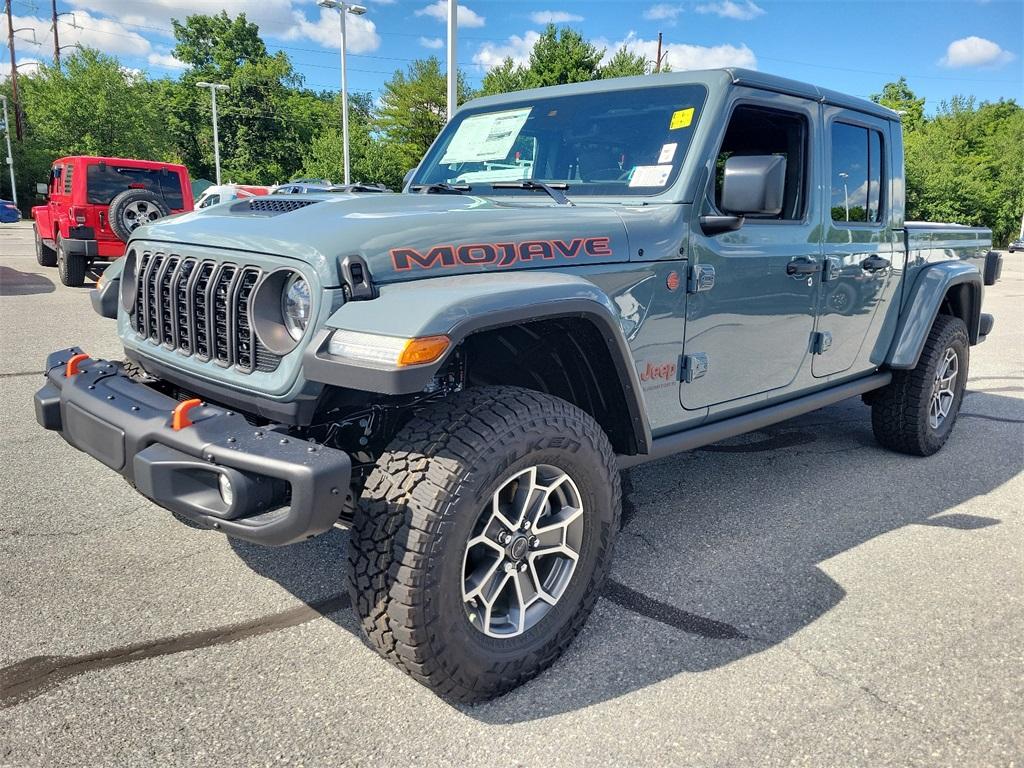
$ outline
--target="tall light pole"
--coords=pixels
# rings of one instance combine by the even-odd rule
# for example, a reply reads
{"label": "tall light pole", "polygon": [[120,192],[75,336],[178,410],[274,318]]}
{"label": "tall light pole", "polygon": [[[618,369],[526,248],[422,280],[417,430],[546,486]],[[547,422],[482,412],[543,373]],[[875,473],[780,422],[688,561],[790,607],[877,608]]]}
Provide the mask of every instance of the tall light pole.
{"label": "tall light pole", "polygon": [[347,77],[346,62],[346,15],[350,13],[357,16],[365,14],[367,10],[364,6],[348,3],[341,0],[318,0],[318,5],[324,8],[333,8],[339,11],[341,41],[340,50],[342,119],[343,149],[343,166],[344,184],[350,184],[350,169],[348,115]]}
{"label": "tall light pole", "polygon": [[196,87],[206,88],[210,88],[212,111],[213,137],[215,161],[216,183],[219,187],[221,183],[221,172],[219,146],[217,103],[216,95],[217,91],[225,91],[229,90],[229,85],[213,83],[202,81],[196,83]]}
{"label": "tall light pole", "polygon": [[457,63],[457,10],[458,4],[457,0],[448,0],[447,29],[448,38],[447,57],[447,120],[451,120],[457,108],[457,80],[458,76]]}
{"label": "tall light pole", "polygon": [[17,197],[13,159],[10,137],[10,131],[8,122],[7,99],[5,95],[0,95],[0,100],[3,104],[3,122],[7,153],[6,160],[9,169],[12,193],[12,201],[17,207]]}

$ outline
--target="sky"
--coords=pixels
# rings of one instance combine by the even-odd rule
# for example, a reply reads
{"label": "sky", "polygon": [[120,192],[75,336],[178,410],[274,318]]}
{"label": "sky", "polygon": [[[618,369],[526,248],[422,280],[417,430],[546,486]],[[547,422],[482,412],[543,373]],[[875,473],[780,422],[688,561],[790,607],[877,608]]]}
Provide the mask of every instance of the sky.
{"label": "sky", "polygon": [[[459,5],[458,63],[471,85],[478,86],[486,70],[508,56],[524,62],[534,41],[547,22],[571,26],[611,54],[623,45],[654,60],[658,33],[662,32],[668,59],[674,70],[741,66],[790,77],[867,98],[885,83],[904,74],[930,113],[951,95],[972,95],[981,100],[1012,98],[1024,103],[1024,4],[1023,0],[861,1],[686,0],[679,2],[600,0],[471,0]],[[258,25],[271,50],[285,50],[310,88],[337,90],[339,36],[337,12],[319,8],[313,0],[58,0],[60,43],[88,45],[119,57],[124,66],[158,76],[176,77],[182,70],[172,55],[171,19],[195,13],[243,12]],[[417,58],[433,55],[445,58],[447,0],[360,0],[369,10],[364,16],[348,16],[349,90],[377,92],[395,71]],[[48,0],[11,0],[15,23],[18,66],[30,70],[32,61],[51,61],[53,53]],[[0,75],[8,74],[9,64],[2,64]]]}

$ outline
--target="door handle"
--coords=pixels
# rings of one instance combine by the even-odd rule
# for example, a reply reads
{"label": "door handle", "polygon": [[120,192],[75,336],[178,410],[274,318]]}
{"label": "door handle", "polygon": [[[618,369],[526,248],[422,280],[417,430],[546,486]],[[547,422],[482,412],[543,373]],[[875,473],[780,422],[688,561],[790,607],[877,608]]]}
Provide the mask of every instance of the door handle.
{"label": "door handle", "polygon": [[860,265],[863,270],[872,273],[886,269],[890,266],[890,261],[882,257],[876,255],[872,255],[862,261]]}
{"label": "door handle", "polygon": [[798,257],[789,262],[786,267],[786,271],[787,275],[799,277],[816,273],[820,270],[820,265],[814,260],[807,257]]}

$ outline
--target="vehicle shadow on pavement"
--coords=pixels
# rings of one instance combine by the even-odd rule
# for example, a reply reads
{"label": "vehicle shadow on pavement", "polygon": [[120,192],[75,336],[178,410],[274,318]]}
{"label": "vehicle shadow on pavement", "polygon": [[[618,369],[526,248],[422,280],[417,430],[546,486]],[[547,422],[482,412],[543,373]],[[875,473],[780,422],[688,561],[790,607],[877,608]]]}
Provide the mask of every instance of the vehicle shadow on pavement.
{"label": "vehicle shadow on pavement", "polygon": [[55,284],[44,276],[30,272],[24,272],[5,266],[0,266],[0,296],[12,296],[31,295],[55,292]]}
{"label": "vehicle shadow on pavement", "polygon": [[[846,596],[845,590],[822,569],[821,563],[907,525],[939,526],[958,537],[1000,523],[998,519],[948,511],[973,498],[987,494],[1024,470],[1021,450],[1007,450],[1024,425],[1024,400],[973,391],[965,401],[961,418],[945,450],[926,459],[895,454],[878,447],[871,433],[869,410],[854,399],[750,435],[632,469],[624,475],[624,521],[609,582],[583,633],[552,669],[495,702],[458,709],[482,722],[504,724],[538,719],[613,699],[681,674],[715,669],[777,645],[826,614]],[[308,604],[345,591],[345,533],[338,529],[320,538],[280,550],[268,550],[232,540],[235,552],[256,572],[271,579]],[[348,610],[330,613],[330,618],[348,631],[359,631],[354,618]],[[952,471],[969,464],[969,472]]]}

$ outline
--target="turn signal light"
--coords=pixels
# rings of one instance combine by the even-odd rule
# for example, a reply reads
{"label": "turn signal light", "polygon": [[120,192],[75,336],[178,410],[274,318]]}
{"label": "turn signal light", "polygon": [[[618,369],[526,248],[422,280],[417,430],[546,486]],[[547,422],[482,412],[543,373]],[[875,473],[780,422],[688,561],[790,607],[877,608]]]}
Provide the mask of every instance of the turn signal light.
{"label": "turn signal light", "polygon": [[442,356],[450,344],[450,339],[446,336],[440,335],[411,339],[407,342],[396,363],[400,366],[406,366],[424,364],[433,362]]}

